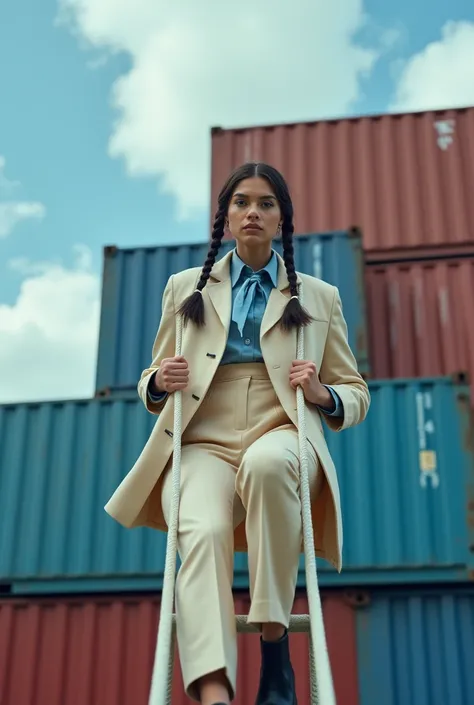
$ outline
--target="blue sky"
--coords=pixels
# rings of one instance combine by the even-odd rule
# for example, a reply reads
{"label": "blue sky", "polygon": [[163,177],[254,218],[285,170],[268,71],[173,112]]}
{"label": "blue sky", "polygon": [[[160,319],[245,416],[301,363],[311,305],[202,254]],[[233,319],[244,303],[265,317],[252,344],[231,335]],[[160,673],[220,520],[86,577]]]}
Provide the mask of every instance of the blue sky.
{"label": "blue sky", "polygon": [[[342,87],[337,95],[328,92],[315,112],[308,105],[293,98],[291,112],[277,106],[270,113],[264,108],[274,97],[262,95],[262,106],[255,110],[230,105],[234,93],[228,79],[219,84],[217,68],[212,68],[209,86],[189,95],[189,105],[175,98],[165,79],[149,89],[169,98],[148,109],[159,117],[155,129],[169,131],[169,144],[151,138],[149,147],[145,140],[149,126],[147,121],[146,67],[153,50],[151,27],[160,25],[151,0],[137,0],[136,13],[144,12],[143,24],[131,27],[133,15],[118,16],[109,0],[62,0],[71,11],[69,24],[57,24],[58,0],[20,0],[3,4],[0,13],[0,156],[4,159],[3,178],[20,184],[0,193],[0,204],[8,199],[42,205],[44,216],[21,219],[0,241],[0,348],[6,350],[20,326],[36,326],[34,315],[18,309],[23,285],[29,277],[40,277],[33,263],[52,262],[67,270],[75,266],[73,246],[78,243],[91,250],[86,276],[100,276],[103,244],[126,246],[207,239],[208,205],[201,194],[196,202],[185,203],[193,178],[182,174],[203,159],[204,181],[208,178],[206,156],[209,146],[203,136],[209,124],[251,124],[262,120],[271,122],[387,111],[395,100],[406,65],[432,42],[440,42],[446,22],[474,22],[474,5],[464,0],[387,3],[380,0],[339,0],[334,6],[348,18],[340,31],[334,12],[327,18],[324,11],[314,13],[314,26],[308,21],[302,43],[308,47],[309,62],[321,31],[335,35],[334,44],[341,42],[341,75],[345,74],[343,56],[351,40],[361,48],[360,71],[346,87],[337,77],[333,81]],[[201,63],[197,76],[206,81],[206,61],[217,63],[208,47],[204,48],[207,34],[202,34],[194,54],[192,25],[182,1],[186,29],[180,37],[180,12],[169,18],[162,9],[165,24],[169,19],[168,45],[162,40],[159,49],[161,71],[176,71],[177,82],[169,81],[175,88],[189,65],[189,57],[199,55]],[[285,28],[279,36],[278,17],[271,17],[263,28],[257,23],[265,14],[257,17],[251,31],[264,31],[264,44],[284,48]],[[184,114],[187,110],[199,126],[199,148],[180,171],[176,166],[182,155],[171,148],[183,138],[183,151],[193,151],[196,138],[188,129]],[[221,21],[222,52],[228,43],[238,54],[242,36],[227,37],[229,19],[222,12],[215,22]],[[143,74],[122,86],[118,111],[112,100],[114,83],[138,66]],[[89,391],[90,364],[78,386],[64,391],[77,394]],[[0,355],[8,377],[14,375],[17,355]],[[449,106],[454,97],[441,84],[436,95]],[[176,109],[175,130],[162,116],[168,108]],[[468,104],[472,91],[460,89],[453,99]],[[0,376],[0,400],[16,396],[10,388],[2,394],[5,378]],[[29,379],[18,398],[27,398],[35,380]],[[117,156],[109,155],[109,144],[115,130]],[[88,297],[98,294],[91,277],[86,284]],[[212,96],[221,90],[223,96],[213,113]],[[368,18],[363,28],[352,32],[362,16]],[[419,95],[407,77],[408,95]],[[253,6],[244,2],[238,6],[244,15]],[[29,263],[12,268],[11,261],[28,259]],[[180,42],[190,50],[180,57]],[[293,4],[308,8],[311,4],[303,0]],[[278,1],[268,6],[278,15]],[[196,23],[207,21],[205,9]],[[287,46],[289,56],[293,50],[291,36]],[[166,183],[170,193],[162,193],[162,183]],[[171,46],[169,63],[165,46]],[[375,51],[376,59],[363,51]],[[18,350],[18,338],[11,350]],[[81,21],[81,12],[90,18]]]}
{"label": "blue sky", "polygon": [[92,247],[99,269],[102,244],[109,243],[124,246],[154,243],[163,238],[189,240],[205,238],[204,219],[185,224],[175,223],[172,198],[159,194],[155,179],[128,179],[122,162],[107,157],[107,144],[114,113],[110,106],[108,95],[113,81],[129,68],[130,62],[125,55],[118,56],[99,69],[90,69],[88,64],[92,57],[82,51],[70,33],[54,25],[58,4],[51,0],[19,0],[9,3],[2,12],[7,18],[0,23],[0,93],[3,97],[0,113],[0,152],[7,160],[7,176],[22,183],[25,198],[44,203],[48,214],[41,223],[26,222],[16,227],[14,236],[0,241],[0,264],[2,268],[0,300],[11,304],[18,292],[18,279],[4,271],[5,262],[12,257],[40,258],[61,257],[67,262],[71,257],[71,243],[80,242]]}

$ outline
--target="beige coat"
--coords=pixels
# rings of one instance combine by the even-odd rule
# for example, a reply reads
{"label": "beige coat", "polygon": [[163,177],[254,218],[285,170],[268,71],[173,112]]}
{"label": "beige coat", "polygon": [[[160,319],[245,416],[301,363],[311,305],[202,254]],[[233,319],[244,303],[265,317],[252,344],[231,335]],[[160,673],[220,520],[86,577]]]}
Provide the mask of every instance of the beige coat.
{"label": "beige coat", "polygon": [[[316,278],[298,273],[298,282],[303,284],[304,305],[315,320],[305,330],[305,359],[315,362],[322,383],[332,385],[341,399],[344,409],[344,418],[331,417],[320,413],[317,407],[307,403],[307,436],[318,456],[327,480],[312,507],[316,552],[340,571],[342,564],[342,524],[339,489],[335,467],[327,446],[322,427],[322,416],[333,431],[340,431],[360,423],[366,416],[370,403],[368,387],[358,372],[356,361],[347,342],[347,329],[337,288]],[[159,417],[142,452],[105,507],[109,514],[125,527],[149,526],[167,531],[161,508],[161,476],[173,452],[173,439],[166,431],[173,431],[173,394],[163,404],[152,404],[147,397],[147,387],[151,376],[164,358],[175,356],[175,315],[183,301],[195,288],[202,269],[192,268],[171,276],[163,295],[163,313],[153,348],[153,359],[150,367],[143,371],[138,386],[139,395],[148,410]],[[200,329],[189,323],[184,329],[182,353],[188,362],[190,373],[188,389],[183,392],[183,432],[190,422],[208,390],[225,349],[231,317],[230,253],[215,265],[203,293],[206,325]],[[290,294],[283,260],[279,255],[278,286],[271,292],[261,327],[261,351],[270,377],[277,395],[289,418],[297,427],[296,394],[289,384],[289,371],[291,363],[296,357],[297,332],[283,333],[278,324]],[[244,523],[235,532],[235,550],[247,550]]]}

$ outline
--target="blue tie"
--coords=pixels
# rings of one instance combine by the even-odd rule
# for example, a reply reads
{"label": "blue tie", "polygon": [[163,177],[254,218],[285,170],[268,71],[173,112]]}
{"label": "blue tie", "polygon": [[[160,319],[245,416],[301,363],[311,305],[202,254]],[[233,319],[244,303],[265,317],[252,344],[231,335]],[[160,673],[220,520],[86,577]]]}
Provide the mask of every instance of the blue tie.
{"label": "blue tie", "polygon": [[232,319],[237,325],[241,336],[243,335],[243,329],[251,306],[254,300],[257,290],[262,293],[266,301],[268,301],[267,294],[261,284],[263,276],[266,272],[258,272],[252,274],[243,284],[237,294],[234,303]]}

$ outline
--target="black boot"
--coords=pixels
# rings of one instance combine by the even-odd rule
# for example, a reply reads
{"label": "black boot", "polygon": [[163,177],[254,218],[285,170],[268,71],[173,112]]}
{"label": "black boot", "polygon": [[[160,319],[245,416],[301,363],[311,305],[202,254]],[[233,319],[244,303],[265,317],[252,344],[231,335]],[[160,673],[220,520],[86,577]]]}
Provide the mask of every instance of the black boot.
{"label": "black boot", "polygon": [[256,705],[297,705],[294,674],[290,659],[288,634],[287,630],[282,638],[275,642],[265,641],[261,638],[261,655],[262,659],[259,691],[257,695]]}

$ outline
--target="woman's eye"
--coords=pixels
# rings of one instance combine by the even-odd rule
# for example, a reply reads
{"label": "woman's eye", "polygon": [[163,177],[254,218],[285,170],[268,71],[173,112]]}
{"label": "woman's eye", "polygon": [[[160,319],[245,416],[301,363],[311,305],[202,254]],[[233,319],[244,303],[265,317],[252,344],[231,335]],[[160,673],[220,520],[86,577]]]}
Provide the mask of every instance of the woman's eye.
{"label": "woman's eye", "polygon": [[[246,200],[244,199],[236,199],[234,203],[238,206],[246,206],[247,204]],[[269,208],[273,207],[274,203],[271,201],[264,201],[266,202],[261,202],[261,206],[265,208]]]}

